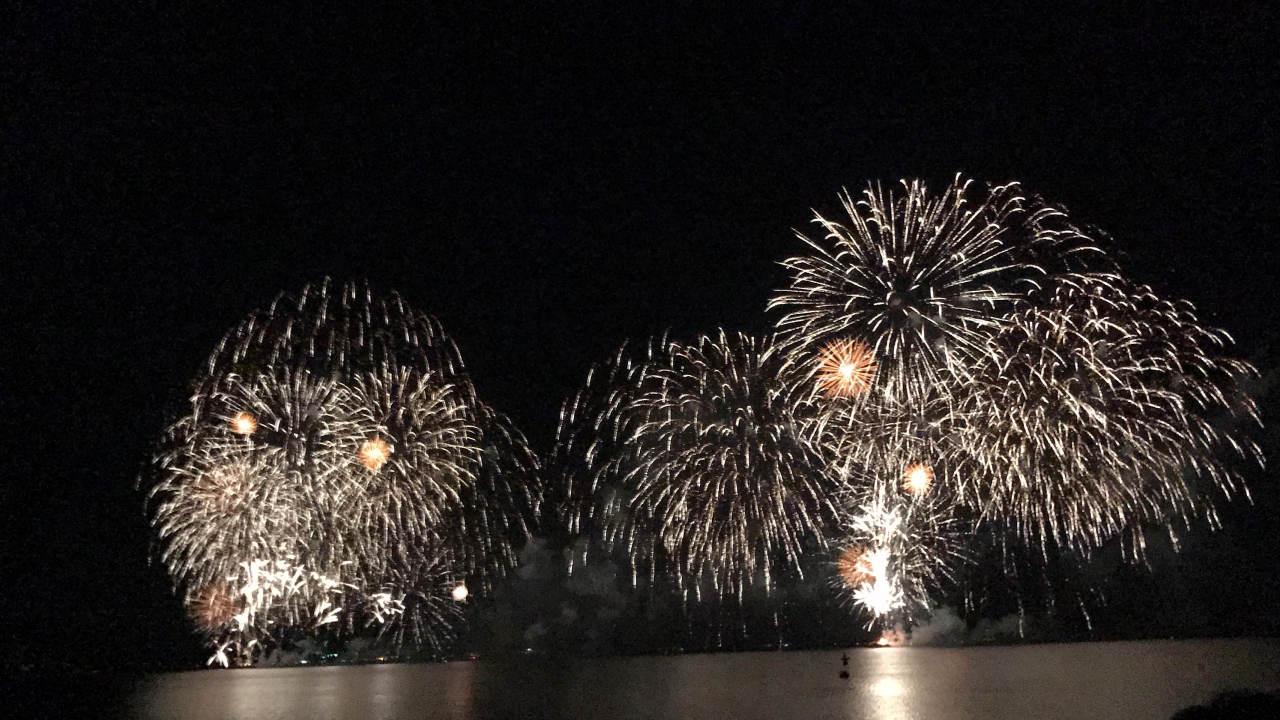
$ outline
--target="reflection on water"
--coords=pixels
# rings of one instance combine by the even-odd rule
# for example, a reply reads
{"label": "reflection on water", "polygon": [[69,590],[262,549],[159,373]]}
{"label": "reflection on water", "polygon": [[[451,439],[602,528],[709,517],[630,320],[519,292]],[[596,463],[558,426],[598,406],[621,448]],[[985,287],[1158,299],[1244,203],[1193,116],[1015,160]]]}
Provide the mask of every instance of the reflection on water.
{"label": "reflection on water", "polygon": [[724,654],[567,661],[535,656],[520,661],[216,671],[169,674],[150,678],[133,701],[134,717],[244,720],[296,718],[330,719],[477,718],[843,718],[874,720],[926,719],[930,720],[1056,718],[1086,720],[1093,718],[1165,719],[1180,709],[1233,689],[1280,690],[1280,643],[1265,641],[1164,641],[969,648],[891,648],[850,651],[849,679],[839,679],[841,651]]}

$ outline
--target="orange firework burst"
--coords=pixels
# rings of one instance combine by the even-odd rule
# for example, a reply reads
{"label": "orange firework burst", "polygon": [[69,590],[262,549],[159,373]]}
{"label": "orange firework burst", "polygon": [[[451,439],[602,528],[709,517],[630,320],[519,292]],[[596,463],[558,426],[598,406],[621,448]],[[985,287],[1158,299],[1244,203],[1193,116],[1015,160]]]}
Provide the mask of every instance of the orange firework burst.
{"label": "orange firework burst", "polygon": [[850,589],[856,589],[862,585],[874,583],[876,578],[866,548],[860,545],[853,545],[845,550],[837,561],[837,572]]}
{"label": "orange firework burst", "polygon": [[903,489],[907,492],[918,496],[926,494],[932,487],[934,475],[931,469],[923,463],[917,463],[908,467],[904,473],[903,480]]}
{"label": "orange firework burst", "polygon": [[246,412],[238,412],[229,422],[231,428],[233,432],[244,435],[250,435],[254,433],[258,425],[256,418],[253,414]]}
{"label": "orange firework burst", "polygon": [[188,601],[188,609],[192,617],[207,628],[215,629],[230,622],[238,610],[236,599],[231,589],[226,583],[216,582],[203,587],[197,595]]}
{"label": "orange firework burst", "polygon": [[870,387],[877,368],[872,351],[864,342],[852,339],[840,339],[827,344],[820,352],[817,379],[819,389],[830,397],[854,397],[865,393]]}
{"label": "orange firework burst", "polygon": [[387,462],[392,450],[388,443],[379,438],[371,438],[362,445],[359,455],[362,463],[367,467],[376,472]]}

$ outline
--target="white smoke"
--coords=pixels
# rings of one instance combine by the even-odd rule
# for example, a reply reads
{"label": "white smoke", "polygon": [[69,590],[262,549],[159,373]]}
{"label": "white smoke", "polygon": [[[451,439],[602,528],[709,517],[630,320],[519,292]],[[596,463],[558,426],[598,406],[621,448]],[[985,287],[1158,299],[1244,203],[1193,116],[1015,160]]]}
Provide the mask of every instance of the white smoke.
{"label": "white smoke", "polygon": [[1007,642],[1025,639],[1025,625],[1019,615],[1013,614],[994,620],[984,618],[978,621],[972,628],[949,606],[941,606],[933,611],[929,621],[910,630],[908,644],[915,646],[952,646]]}

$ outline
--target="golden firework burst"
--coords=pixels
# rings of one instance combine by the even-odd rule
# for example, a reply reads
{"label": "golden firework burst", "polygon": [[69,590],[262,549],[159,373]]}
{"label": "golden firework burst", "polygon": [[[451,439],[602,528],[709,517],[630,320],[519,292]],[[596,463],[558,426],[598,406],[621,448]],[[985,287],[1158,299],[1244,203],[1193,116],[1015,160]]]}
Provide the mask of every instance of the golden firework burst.
{"label": "golden firework burst", "polygon": [[903,478],[903,488],[906,492],[918,496],[928,493],[932,486],[934,477],[932,470],[926,465],[922,463],[917,463],[909,466],[905,471]]}
{"label": "golden firework burst", "polygon": [[190,487],[193,497],[197,497],[207,506],[223,513],[234,514],[243,509],[247,502],[252,482],[252,468],[242,464],[232,464],[224,466],[216,467],[196,477]]}
{"label": "golden firework burst", "polygon": [[830,342],[819,352],[819,367],[816,375],[819,389],[830,397],[855,397],[864,393],[869,389],[876,372],[877,366],[871,349],[864,343],[858,340],[845,338]]}
{"label": "golden firework burst", "polygon": [[256,431],[258,424],[256,417],[252,414],[247,412],[238,412],[230,419],[229,423],[233,432],[244,435],[251,435]]}
{"label": "golden firework burst", "polygon": [[392,451],[391,446],[383,440],[375,437],[364,442],[359,453],[361,462],[370,469],[376,472],[387,462]]}
{"label": "golden firework burst", "polygon": [[465,584],[460,584],[454,588],[452,592],[452,596],[455,601],[462,602],[466,600],[469,595],[469,591]]}
{"label": "golden firework burst", "polygon": [[876,578],[867,549],[861,545],[853,545],[843,551],[837,562],[837,572],[850,589],[856,589],[863,585],[875,583]]}
{"label": "golden firework burst", "polygon": [[188,611],[195,620],[207,628],[212,630],[224,625],[231,621],[239,609],[235,595],[227,584],[222,582],[216,582],[204,586],[197,594],[188,601]]}

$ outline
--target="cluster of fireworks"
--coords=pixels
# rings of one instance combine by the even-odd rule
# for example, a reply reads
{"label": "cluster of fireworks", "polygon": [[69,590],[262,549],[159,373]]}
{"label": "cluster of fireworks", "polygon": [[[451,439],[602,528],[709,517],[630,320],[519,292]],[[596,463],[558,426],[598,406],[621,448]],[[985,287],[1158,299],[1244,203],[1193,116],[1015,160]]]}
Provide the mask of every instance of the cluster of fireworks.
{"label": "cluster of fireworks", "polygon": [[556,445],[545,469],[506,418],[478,400],[455,347],[433,319],[356,285],[311,287],[250,316],[224,338],[199,376],[187,411],[165,432],[150,495],[159,553],[222,664],[249,663],[270,647],[307,633],[376,631],[403,643],[430,644],[446,636],[459,602],[510,568],[541,499],[539,472],[547,471],[559,494],[552,510],[583,548],[600,547],[625,559],[636,583],[669,584],[685,596],[740,595],[748,585],[772,586],[782,574],[803,574],[802,557],[827,557],[846,596],[880,625],[911,621],[969,560],[966,539],[980,532],[1037,551],[1088,554],[1118,539],[1132,558],[1142,558],[1145,529],[1179,530],[1198,517],[1214,523],[1214,500],[1245,491],[1239,468],[1262,459],[1246,432],[1258,417],[1240,382],[1253,368],[1223,354],[1230,338],[1199,323],[1188,305],[1165,300],[1123,278],[1098,241],[1061,211],[1011,186],[981,187],[959,178],[938,195],[916,181],[845,197],[839,222],[816,216],[820,237],[801,235],[809,253],[784,261],[791,280],[769,303],[778,316],[775,335],[763,338],[727,333],[627,348],[594,369],[562,410]]}
{"label": "cluster of fireworks", "polygon": [[1123,278],[1096,237],[1072,222],[1065,212],[1023,193],[1017,184],[984,188],[958,178],[940,195],[913,181],[894,191],[872,184],[860,199],[846,194],[840,221],[817,216],[821,237],[800,236],[810,252],[784,261],[791,280],[769,303],[779,314],[773,338],[705,337],[688,344],[662,341],[635,358],[624,349],[614,361],[596,368],[562,412],[556,466],[567,468],[566,520],[571,530],[627,557],[638,575],[664,576],[684,590],[739,592],[748,581],[768,584],[778,572],[801,572],[800,554],[811,550],[833,558],[839,585],[876,623],[910,622],[968,559],[965,539],[984,532],[1043,554],[1065,550],[1085,555],[1119,539],[1131,559],[1142,558],[1144,529],[1161,528],[1173,535],[1197,516],[1214,521],[1213,501],[1244,490],[1238,467],[1262,459],[1246,431],[1258,418],[1240,384],[1253,368],[1221,354],[1230,338],[1198,323],[1189,305],[1167,301]]}
{"label": "cluster of fireworks", "polygon": [[363,286],[321,284],[293,297],[282,295],[264,312],[254,313],[224,337],[199,376],[187,411],[167,429],[154,463],[156,481],[149,492],[160,554],[194,617],[217,648],[210,662],[249,664],[275,646],[323,629],[340,634],[372,630],[398,644],[434,645],[446,635],[469,586],[483,586],[511,565],[539,498],[536,458],[507,419],[478,400],[455,346],[432,318],[409,309],[397,295],[377,299]]}

